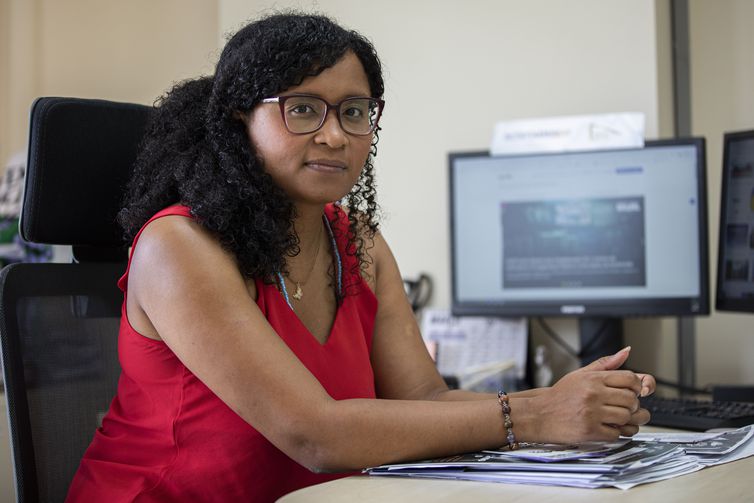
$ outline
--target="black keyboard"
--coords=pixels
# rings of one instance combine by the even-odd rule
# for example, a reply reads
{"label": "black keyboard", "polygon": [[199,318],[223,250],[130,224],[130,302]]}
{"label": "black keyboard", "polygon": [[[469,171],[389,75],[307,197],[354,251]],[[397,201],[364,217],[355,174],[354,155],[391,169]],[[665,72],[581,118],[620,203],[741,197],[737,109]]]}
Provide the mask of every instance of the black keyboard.
{"label": "black keyboard", "polygon": [[754,424],[754,402],[732,402],[710,401],[680,398],[667,398],[652,395],[640,399],[643,408],[648,409],[651,414],[650,425],[698,431],[703,431],[714,428],[736,428],[750,424]]}

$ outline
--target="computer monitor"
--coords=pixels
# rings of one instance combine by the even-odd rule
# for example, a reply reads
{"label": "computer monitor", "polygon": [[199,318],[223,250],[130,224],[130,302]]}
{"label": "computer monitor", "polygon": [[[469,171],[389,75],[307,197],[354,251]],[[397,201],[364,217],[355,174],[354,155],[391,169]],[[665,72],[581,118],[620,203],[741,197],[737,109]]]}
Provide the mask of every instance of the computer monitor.
{"label": "computer monitor", "polygon": [[702,138],[648,142],[643,148],[503,156],[490,156],[487,152],[449,153],[452,286],[452,313],[459,315],[522,316],[577,316],[581,318],[582,344],[593,338],[591,333],[609,321],[610,327],[585,361],[622,345],[621,318],[629,316],[681,316],[709,314],[709,306],[705,144]]}
{"label": "computer monitor", "polygon": [[724,134],[722,174],[716,296],[715,306],[717,310],[745,312],[754,312],[754,130]]}

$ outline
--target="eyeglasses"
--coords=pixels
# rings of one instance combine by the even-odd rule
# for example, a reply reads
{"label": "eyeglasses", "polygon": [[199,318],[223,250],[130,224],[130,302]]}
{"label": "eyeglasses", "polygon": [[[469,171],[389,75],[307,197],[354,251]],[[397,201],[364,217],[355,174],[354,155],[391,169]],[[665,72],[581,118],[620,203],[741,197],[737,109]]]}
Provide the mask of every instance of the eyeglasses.
{"label": "eyeglasses", "polygon": [[367,135],[372,133],[377,127],[384,105],[384,100],[368,97],[357,97],[347,98],[336,104],[331,104],[319,97],[308,95],[289,95],[287,96],[278,96],[262,99],[261,103],[278,103],[285,124],[289,132],[296,134],[307,134],[319,130],[323,125],[329,110],[334,109],[341,127],[345,132],[354,135]]}

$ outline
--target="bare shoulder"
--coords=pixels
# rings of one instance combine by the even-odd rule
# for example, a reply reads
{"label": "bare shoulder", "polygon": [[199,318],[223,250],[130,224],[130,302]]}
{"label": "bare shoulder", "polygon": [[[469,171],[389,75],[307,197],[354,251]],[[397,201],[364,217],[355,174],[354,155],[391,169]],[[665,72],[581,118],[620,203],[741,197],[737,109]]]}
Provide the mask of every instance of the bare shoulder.
{"label": "bare shoulder", "polygon": [[214,236],[207,230],[193,219],[180,215],[168,215],[152,221],[144,228],[139,238],[135,252],[145,256],[154,253],[177,252],[184,246],[192,244],[219,248],[219,244]]}
{"label": "bare shoulder", "polygon": [[163,216],[148,224],[143,231],[134,249],[130,267],[127,291],[127,306],[129,319],[136,330],[148,337],[161,340],[164,336],[155,326],[151,312],[174,308],[179,304],[173,297],[180,294],[180,301],[212,297],[220,301],[224,299],[256,298],[253,281],[248,281],[241,275],[233,255],[222,247],[215,235],[192,219],[177,215]]}
{"label": "bare shoulder", "polygon": [[153,275],[158,269],[170,272],[179,272],[183,275],[198,276],[211,272],[215,274],[226,269],[238,271],[232,254],[223,249],[216,237],[193,219],[177,215],[170,215],[155,220],[146,226],[139,239],[133,253],[130,277],[137,278],[140,271],[146,271]]}

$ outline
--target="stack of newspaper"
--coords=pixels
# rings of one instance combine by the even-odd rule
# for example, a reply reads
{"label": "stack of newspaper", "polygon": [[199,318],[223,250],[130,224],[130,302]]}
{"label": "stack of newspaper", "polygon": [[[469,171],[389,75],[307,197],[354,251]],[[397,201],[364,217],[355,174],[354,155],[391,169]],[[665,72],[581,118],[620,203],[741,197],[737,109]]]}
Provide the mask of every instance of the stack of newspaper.
{"label": "stack of newspaper", "polygon": [[568,486],[586,488],[614,487],[627,489],[640,484],[662,480],[693,472],[709,466],[730,462],[754,454],[754,425],[735,430],[713,433],[645,433],[611,443],[592,443],[575,445],[523,444],[519,450],[512,451],[507,449],[466,454],[414,463],[390,464],[364,470],[371,475],[455,479],[497,482]]}

